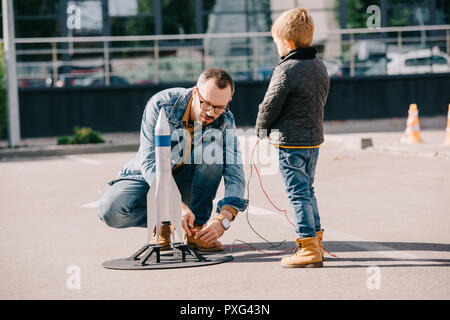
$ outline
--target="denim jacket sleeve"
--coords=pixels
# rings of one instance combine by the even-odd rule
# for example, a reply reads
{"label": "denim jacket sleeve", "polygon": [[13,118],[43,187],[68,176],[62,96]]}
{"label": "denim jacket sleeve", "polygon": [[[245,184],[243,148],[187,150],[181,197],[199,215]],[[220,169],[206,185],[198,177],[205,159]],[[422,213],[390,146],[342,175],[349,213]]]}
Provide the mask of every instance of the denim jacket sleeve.
{"label": "denim jacket sleeve", "polygon": [[140,146],[139,150],[141,171],[143,176],[148,184],[151,186],[153,180],[155,175],[155,159],[154,136],[154,129],[156,125],[158,113],[158,109],[156,99],[150,99],[146,106],[144,111],[141,125],[140,138]]}
{"label": "denim jacket sleeve", "polygon": [[248,205],[248,200],[244,199],[245,187],[245,182],[242,158],[240,150],[236,127],[235,128],[234,120],[231,115],[230,124],[224,132],[224,137],[223,141],[224,151],[223,155],[224,159],[223,173],[225,190],[224,198],[219,201],[217,205],[217,212],[219,213],[222,207],[226,205],[234,208],[238,211],[245,211]]}

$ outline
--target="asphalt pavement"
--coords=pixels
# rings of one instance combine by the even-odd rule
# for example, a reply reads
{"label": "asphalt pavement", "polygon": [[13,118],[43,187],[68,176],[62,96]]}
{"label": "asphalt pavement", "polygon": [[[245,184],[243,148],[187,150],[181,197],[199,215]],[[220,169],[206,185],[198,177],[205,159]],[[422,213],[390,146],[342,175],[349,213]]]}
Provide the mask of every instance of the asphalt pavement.
{"label": "asphalt pavement", "polygon": [[[295,232],[281,210],[285,209],[292,220],[292,213],[277,166],[276,158],[265,141],[258,146],[256,162],[262,178],[262,184],[276,208],[266,199],[254,170],[250,170],[249,156],[256,140],[252,137],[240,137],[241,149],[244,153],[246,179],[252,173],[249,189],[249,211],[241,213],[221,239],[233,261],[211,266],[178,269],[131,271],[108,270],[102,267],[103,261],[130,256],[146,242],[146,230],[138,228],[120,229],[109,228],[98,219],[96,209],[99,200],[108,187],[107,182],[115,176],[123,164],[134,156],[134,150],[97,153],[42,154],[38,156],[6,157],[4,147],[0,167],[0,253],[2,258],[0,299],[288,299],[450,299],[450,197],[450,147],[440,146],[445,137],[445,130],[421,130],[425,143],[418,145],[402,145],[398,142],[402,132],[329,133],[321,149],[316,174],[316,191],[324,234],[324,245],[328,252],[322,269],[282,269],[279,262],[295,245]],[[129,147],[139,138],[136,132],[122,140]],[[372,146],[361,149],[361,139],[371,139]],[[33,147],[43,150],[45,145],[35,143]],[[222,184],[216,200],[223,196]]]}

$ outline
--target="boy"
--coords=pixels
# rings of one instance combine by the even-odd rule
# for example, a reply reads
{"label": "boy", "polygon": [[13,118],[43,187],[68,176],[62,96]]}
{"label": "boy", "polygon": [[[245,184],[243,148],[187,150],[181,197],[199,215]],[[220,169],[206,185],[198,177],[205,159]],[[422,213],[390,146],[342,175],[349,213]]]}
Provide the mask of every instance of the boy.
{"label": "boy", "polygon": [[316,56],[316,49],[311,46],[313,38],[314,23],[307,9],[303,8],[296,8],[285,12],[278,17],[272,26],[271,33],[278,50],[281,60],[275,68],[268,88],[263,101],[260,105],[255,128],[259,138],[268,137],[272,145],[279,149],[279,166],[291,204],[294,208],[296,225],[295,231],[298,237],[296,241],[299,248],[292,256],[283,258],[281,262],[283,267],[323,267],[323,247],[321,242],[323,235],[313,186],[315,170],[320,146],[323,142],[323,112],[329,89],[329,78],[325,65]]}

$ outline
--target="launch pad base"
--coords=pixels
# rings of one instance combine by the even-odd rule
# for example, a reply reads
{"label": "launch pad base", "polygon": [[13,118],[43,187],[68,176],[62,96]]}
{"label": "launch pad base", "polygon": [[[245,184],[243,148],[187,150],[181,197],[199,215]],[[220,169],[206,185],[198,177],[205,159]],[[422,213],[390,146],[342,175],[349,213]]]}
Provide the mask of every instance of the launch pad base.
{"label": "launch pad base", "polygon": [[139,270],[160,269],[183,268],[204,266],[218,264],[234,260],[231,255],[209,254],[206,257],[202,255],[195,249],[189,247],[185,244],[174,244],[172,250],[172,251],[161,253],[162,246],[146,244],[134,254],[128,258],[117,259],[104,262],[102,266],[108,269],[125,270]]}

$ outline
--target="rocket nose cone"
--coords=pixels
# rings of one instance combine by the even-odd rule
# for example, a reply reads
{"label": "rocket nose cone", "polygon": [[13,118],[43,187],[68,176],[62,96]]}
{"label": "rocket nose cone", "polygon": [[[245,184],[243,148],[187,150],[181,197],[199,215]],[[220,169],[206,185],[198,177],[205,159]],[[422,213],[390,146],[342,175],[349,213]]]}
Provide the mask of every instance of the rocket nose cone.
{"label": "rocket nose cone", "polygon": [[155,129],[155,133],[158,135],[170,135],[170,128],[164,109],[161,109],[159,113],[159,115],[157,123]]}

